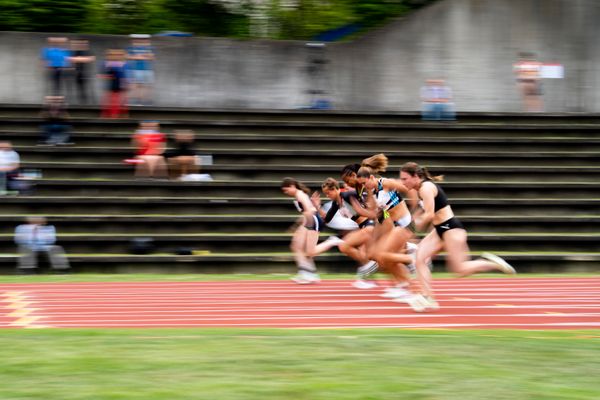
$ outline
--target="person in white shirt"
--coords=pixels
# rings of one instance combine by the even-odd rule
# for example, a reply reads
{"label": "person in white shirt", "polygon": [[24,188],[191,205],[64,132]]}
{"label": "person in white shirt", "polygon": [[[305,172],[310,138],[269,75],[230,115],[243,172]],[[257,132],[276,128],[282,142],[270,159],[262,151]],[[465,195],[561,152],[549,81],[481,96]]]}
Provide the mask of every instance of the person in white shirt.
{"label": "person in white shirt", "polygon": [[26,224],[18,225],[15,231],[15,242],[18,246],[19,256],[18,267],[20,272],[26,273],[34,271],[38,267],[37,259],[38,253],[45,253],[49,259],[51,267],[56,270],[67,271],[70,267],[68,260],[62,247],[56,244],[56,231],[54,226],[47,224],[45,217],[29,217]]}
{"label": "person in white shirt", "polygon": [[13,150],[10,142],[6,141],[2,141],[0,144],[0,194],[5,194],[7,189],[12,189],[12,182],[18,175],[20,163],[20,158],[17,152]]}
{"label": "person in white shirt", "polygon": [[445,84],[444,80],[440,79],[430,79],[426,81],[426,85],[421,88],[422,112],[422,120],[454,120],[455,116],[454,105],[452,101],[453,97],[450,87]]}

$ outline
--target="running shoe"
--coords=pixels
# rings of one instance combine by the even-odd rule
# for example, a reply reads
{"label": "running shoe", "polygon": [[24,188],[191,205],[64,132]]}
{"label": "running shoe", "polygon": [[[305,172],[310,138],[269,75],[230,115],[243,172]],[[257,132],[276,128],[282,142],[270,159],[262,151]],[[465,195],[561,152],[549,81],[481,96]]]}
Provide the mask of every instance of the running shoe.
{"label": "running shoe", "polygon": [[419,295],[413,295],[407,298],[403,299],[393,299],[393,301],[401,303],[405,303],[409,305],[413,311],[418,312],[425,312],[427,303],[425,299],[422,295],[418,294]]}
{"label": "running shoe", "polygon": [[324,241],[325,242],[329,243],[333,246],[337,246],[345,242],[344,241],[344,240],[336,236],[331,236]]}
{"label": "running shoe", "polygon": [[396,299],[393,301],[406,303],[416,312],[424,312],[429,310],[434,311],[439,309],[439,304],[430,296],[426,297],[420,294],[417,294],[403,301]]}
{"label": "running shoe", "polygon": [[439,306],[438,302],[431,296],[424,296],[424,298],[426,301],[426,306],[424,306],[428,309],[435,310],[439,310],[440,307]]}
{"label": "running shoe", "polygon": [[389,288],[384,291],[385,292],[381,294],[381,297],[393,299],[396,299],[396,301],[401,301],[401,299],[406,299],[413,296],[413,294],[409,291],[403,288],[399,287],[392,287],[394,288]]}
{"label": "running shoe", "polygon": [[499,266],[501,271],[506,274],[516,274],[516,270],[508,263],[505,260],[498,256],[488,252],[483,252],[485,253],[482,253],[481,257],[498,265]]}
{"label": "running shoe", "polygon": [[372,289],[378,287],[378,285],[374,282],[361,279],[358,279],[351,284],[354,288],[366,290],[364,289]]}
{"label": "running shoe", "polygon": [[319,277],[316,273],[312,273],[307,271],[299,271],[298,274],[292,277],[291,280],[298,284],[311,284],[320,282],[320,278]]}

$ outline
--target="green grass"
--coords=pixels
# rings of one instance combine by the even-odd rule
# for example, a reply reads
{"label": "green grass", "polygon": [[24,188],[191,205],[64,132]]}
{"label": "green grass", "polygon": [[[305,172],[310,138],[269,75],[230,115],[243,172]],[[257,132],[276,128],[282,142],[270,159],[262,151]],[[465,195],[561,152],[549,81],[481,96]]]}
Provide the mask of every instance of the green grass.
{"label": "green grass", "polygon": [[95,399],[183,400],[210,399],[226,400],[261,399],[298,399],[323,400],[340,399],[483,400],[596,399],[600,397],[600,384],[597,378],[600,367],[600,332],[546,332],[480,331],[476,332],[383,330],[283,330],[191,329],[187,330],[154,329],[150,330],[1,330],[0,398],[10,400],[33,399],[56,400]]}

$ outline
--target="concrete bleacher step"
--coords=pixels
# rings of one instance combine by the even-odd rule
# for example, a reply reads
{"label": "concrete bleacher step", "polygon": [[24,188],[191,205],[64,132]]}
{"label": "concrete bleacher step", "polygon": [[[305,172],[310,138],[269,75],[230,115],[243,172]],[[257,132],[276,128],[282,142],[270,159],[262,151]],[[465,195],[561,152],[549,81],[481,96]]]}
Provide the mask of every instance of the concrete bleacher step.
{"label": "concrete bleacher step", "polygon": [[[144,119],[177,119],[195,121],[286,121],[312,122],[316,121],[321,123],[332,122],[390,122],[407,121],[421,123],[419,112],[373,111],[305,110],[299,109],[290,110],[274,109],[226,109],[171,107],[131,106],[130,111],[130,118],[135,120]],[[504,125],[530,123],[553,125],[559,123],[584,124],[600,123],[600,114],[586,113],[539,113],[493,112],[484,113],[480,112],[458,112],[458,121],[473,123],[489,122],[500,123]],[[0,117],[7,118],[34,118],[38,116],[41,106],[37,104],[0,104]],[[74,105],[69,108],[70,114],[75,118],[95,118],[99,116],[98,106],[80,106]]]}
{"label": "concrete bleacher step", "polygon": [[[19,214],[38,213],[46,214],[77,213],[144,214],[161,214],[182,215],[215,213],[230,214],[285,214],[295,209],[290,200],[283,198],[236,198],[224,196],[216,197],[168,197],[80,196],[11,196],[2,198],[2,212]],[[513,215],[523,215],[544,213],[550,215],[592,214],[597,212],[600,203],[600,199],[517,199],[509,197],[505,198],[452,198],[452,207],[457,215],[479,215],[483,214],[500,215],[505,213]]]}
{"label": "concrete bleacher step", "polygon": [[[56,240],[68,251],[74,253],[93,253],[101,248],[104,253],[127,253],[131,246],[131,241],[136,238],[144,237],[153,239],[156,253],[176,253],[176,249],[183,247],[215,253],[288,252],[292,234],[267,232],[234,233],[230,232],[218,233],[160,233],[139,231],[135,233],[99,233],[91,232],[59,233]],[[469,246],[472,251],[521,251],[542,252],[546,251],[583,252],[596,247],[600,244],[600,232],[576,233],[542,233],[538,232],[516,233],[484,233],[469,231]],[[0,252],[16,251],[12,233],[0,234]],[[328,235],[322,235],[323,239]]]}
{"label": "concrete bleacher step", "polygon": [[[105,180],[107,181],[70,179],[56,180],[35,180],[35,194],[41,196],[47,195],[76,196],[146,196],[153,197],[162,196],[167,197],[216,196],[224,194],[234,197],[241,197],[246,196],[256,198],[281,196],[281,180],[273,181],[244,180],[240,181],[182,182],[163,180]],[[445,182],[443,186],[444,190],[450,199],[462,197],[493,198],[508,193],[515,199],[549,199],[600,198],[600,182],[496,182],[488,181],[486,182]],[[303,181],[307,186],[319,190],[322,181]]]}
{"label": "concrete bleacher step", "polygon": [[[234,232],[238,233],[263,232],[286,232],[299,216],[291,213],[278,215],[269,214],[243,215],[212,214],[208,215],[81,215],[45,215],[49,222],[55,226],[60,233],[76,233],[85,228],[88,232],[103,233],[130,233],[137,232],[163,234],[170,233],[217,233]],[[458,216],[469,231],[489,233],[500,235],[507,232],[512,233],[543,232],[557,234],[565,232],[590,233],[598,231],[600,215],[510,215],[492,216],[486,215]],[[12,233],[17,225],[22,224],[29,215],[0,215],[0,233],[5,234]]]}
{"label": "concrete bleacher step", "polygon": [[[530,150],[533,145],[537,151],[551,151],[559,148],[563,150],[590,150],[590,146],[600,146],[600,136],[589,134],[584,137],[565,137],[560,134],[551,134],[547,132],[538,132],[534,135],[525,132],[517,137],[496,135],[489,137],[479,131],[466,131],[449,136],[408,132],[403,130],[356,135],[333,135],[329,132],[306,132],[296,135],[285,133],[268,133],[259,131],[254,134],[248,132],[238,133],[228,133],[224,132],[212,133],[201,131],[195,133],[196,143],[200,149],[206,143],[226,149],[249,148],[282,149],[289,146],[312,149],[317,141],[320,148],[338,150],[359,148],[368,151],[379,151],[383,146],[387,150],[421,150],[425,147],[432,150],[441,149],[451,151],[468,149],[472,150],[495,151]],[[85,132],[80,125],[71,129],[71,138],[78,146],[116,148],[129,145],[135,127],[128,131],[102,132]],[[0,138],[11,139],[16,147],[36,145],[40,137],[39,130],[21,130],[16,138],[13,130],[0,129]]]}
{"label": "concrete bleacher step", "polygon": [[[600,181],[600,166],[590,165],[564,166],[560,165],[552,166],[545,165],[515,166],[481,165],[476,167],[464,165],[451,166],[434,164],[427,167],[434,174],[441,174],[455,182],[467,181],[522,182],[566,181],[573,182],[593,182]],[[275,164],[267,165],[245,164],[236,163],[232,165],[200,165],[201,172],[210,174],[215,180],[275,180],[285,176],[291,176],[302,181],[313,181],[317,182],[329,176],[339,178],[341,167],[336,164]],[[116,162],[108,162],[100,163],[55,161],[43,162],[22,162],[24,170],[33,170],[40,171],[45,179],[74,179],[133,180],[134,167],[126,164],[120,160]],[[401,164],[393,163],[388,168],[387,177],[397,177]]]}
{"label": "concrete bleacher step", "polygon": [[[283,198],[233,198],[224,196],[218,197],[141,197],[105,196],[101,197],[51,196],[10,196],[2,198],[2,209],[4,213],[16,213],[20,214],[35,213],[53,214],[69,212],[88,213],[163,214],[201,214],[214,213],[237,214],[276,214],[287,213],[294,209],[290,200]],[[595,213],[600,205],[600,199],[525,199],[503,198],[453,198],[452,207],[458,215],[479,215],[484,214],[499,215],[503,213],[518,215],[536,214],[542,212],[548,215],[569,215],[573,213]]]}
{"label": "concrete bleacher step", "polygon": [[[199,152],[203,154],[212,154],[215,164],[255,163],[259,165],[291,163],[318,164],[327,159],[330,163],[342,166],[351,163],[358,163],[363,159],[379,151],[384,152],[393,163],[402,163],[408,161],[415,161],[424,165],[436,164],[453,165],[463,165],[467,162],[474,167],[478,165],[489,165],[492,161],[501,166],[545,165],[559,164],[563,166],[589,165],[600,157],[600,150],[592,148],[586,151],[571,152],[567,151],[553,151],[535,152],[527,150],[505,152],[465,150],[461,151],[425,150],[404,151],[388,150],[384,145],[378,150],[338,150],[317,148],[307,149],[270,149],[258,148],[226,149],[204,145]],[[53,147],[33,146],[24,146],[17,149],[24,161],[35,162],[46,162],[58,159],[71,162],[114,162],[129,158],[135,153],[131,147],[108,148],[104,147],[62,146]]]}

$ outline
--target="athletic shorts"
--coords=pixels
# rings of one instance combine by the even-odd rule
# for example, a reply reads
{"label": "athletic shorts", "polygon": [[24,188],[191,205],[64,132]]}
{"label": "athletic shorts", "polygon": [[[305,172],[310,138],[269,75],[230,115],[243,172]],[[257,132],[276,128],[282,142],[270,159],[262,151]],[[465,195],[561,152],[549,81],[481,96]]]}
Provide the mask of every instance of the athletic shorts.
{"label": "athletic shorts", "polygon": [[452,229],[465,229],[461,222],[455,217],[453,217],[449,219],[438,225],[434,225],[434,227],[439,237],[442,238],[443,234],[448,231]]}
{"label": "athletic shorts", "polygon": [[412,221],[412,217],[410,213],[407,213],[407,214],[395,221],[394,222],[394,227],[408,228]]}
{"label": "athletic shorts", "polygon": [[324,226],[324,223],[322,219],[318,213],[313,215],[312,216],[312,224],[307,223],[306,222],[304,226],[309,230],[314,230],[320,232],[321,232]]}

